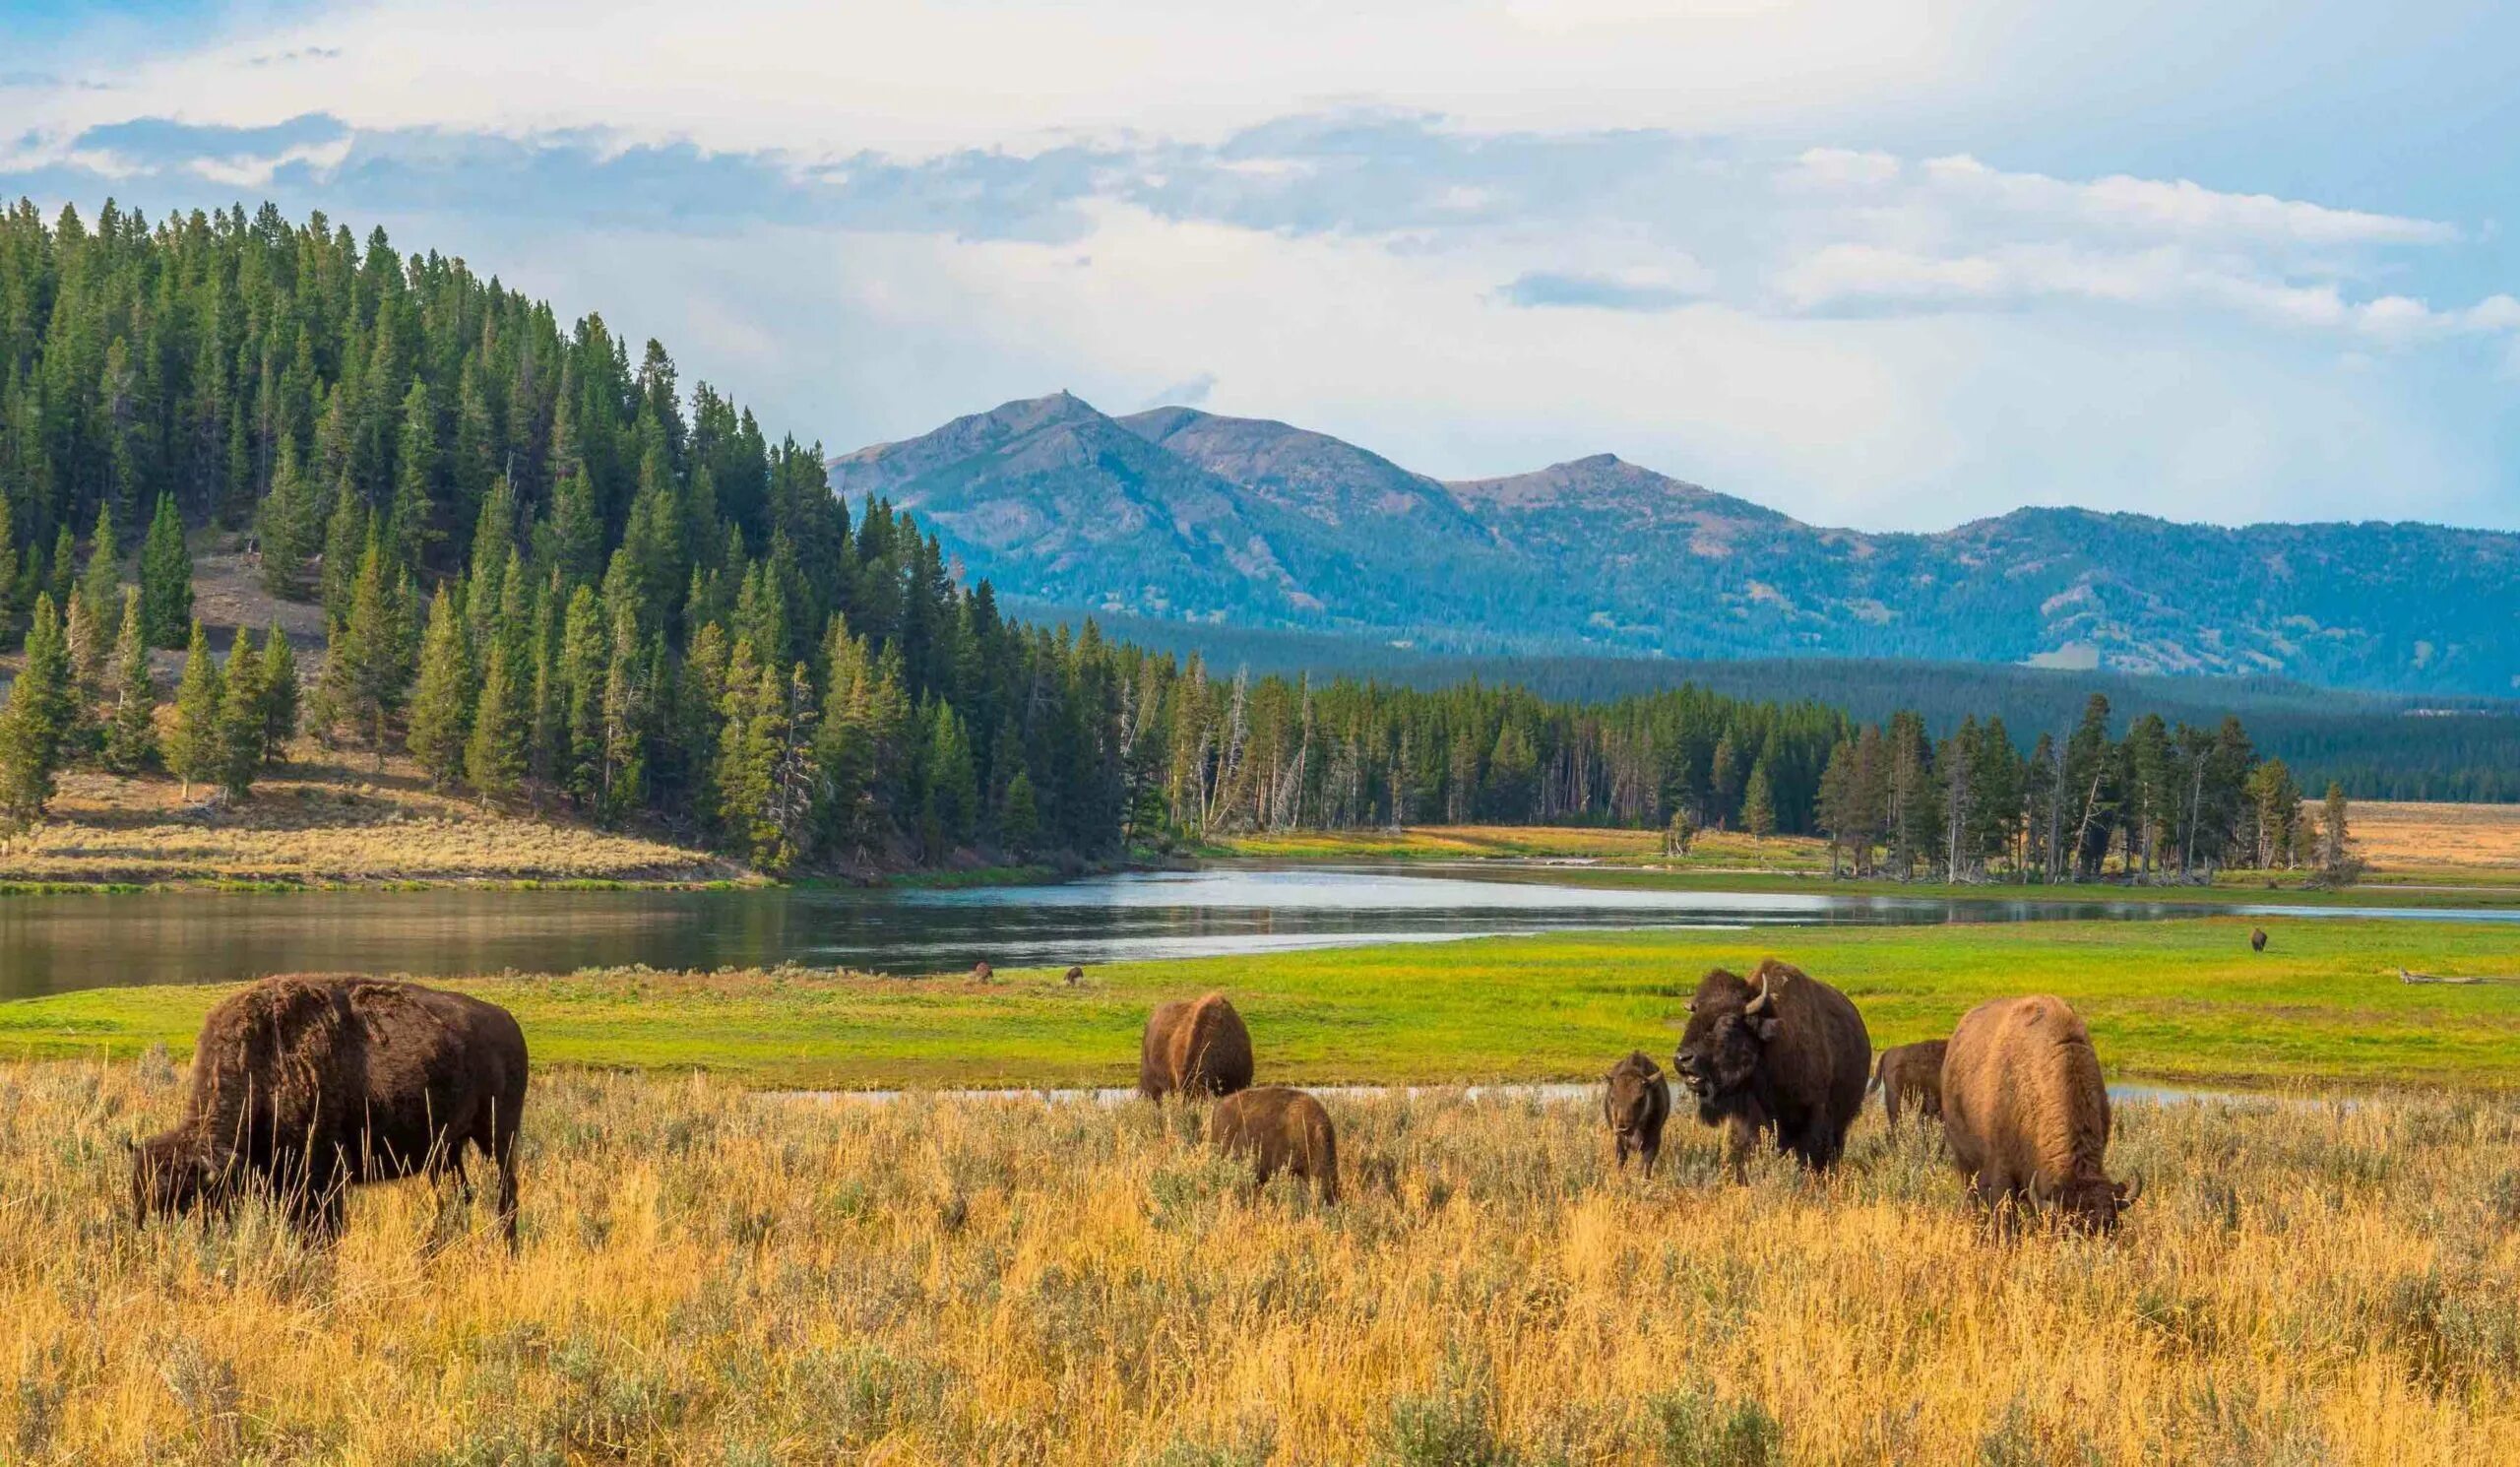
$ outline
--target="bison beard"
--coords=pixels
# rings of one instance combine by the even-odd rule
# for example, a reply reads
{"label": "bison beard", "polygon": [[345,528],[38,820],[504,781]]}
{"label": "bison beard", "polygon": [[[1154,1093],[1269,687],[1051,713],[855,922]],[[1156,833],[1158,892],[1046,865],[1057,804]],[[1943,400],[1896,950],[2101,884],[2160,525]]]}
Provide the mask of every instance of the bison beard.
{"label": "bison beard", "polygon": [[1703,979],[1689,1006],[1690,1019],[1673,1058],[1678,1077],[1696,1099],[1701,1122],[1726,1127],[1730,1166],[1737,1179],[1759,1132],[1771,1132],[1776,1146],[1815,1171],[1836,1163],[1866,1092],[1871,1056],[1867,1031],[1853,1004],[1840,992],[1776,960],[1768,960],[1746,981],[1725,970],[1712,971]]}
{"label": "bison beard", "polygon": [[136,1221],[207,1206],[225,1208],[249,1185],[269,1188],[291,1223],[323,1240],[339,1234],[348,1186],[424,1173],[434,1181],[451,1175],[469,1199],[463,1151],[477,1147],[497,1168],[499,1217],[511,1246],[517,1243],[516,1140],[527,1089],[528,1063],[523,1035],[506,1010],[461,994],[353,977],[296,976],[264,980],[220,1003],[205,1018],[193,1062],[184,1117],[175,1127],[133,1147],[132,1192]]}

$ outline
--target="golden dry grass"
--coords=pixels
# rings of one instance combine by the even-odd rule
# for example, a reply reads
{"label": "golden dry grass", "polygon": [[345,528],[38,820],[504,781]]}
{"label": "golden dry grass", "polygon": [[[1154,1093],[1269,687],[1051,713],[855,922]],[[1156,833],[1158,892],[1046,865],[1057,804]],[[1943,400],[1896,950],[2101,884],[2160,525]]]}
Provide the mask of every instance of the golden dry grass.
{"label": "golden dry grass", "polygon": [[2357,801],[2349,808],[2348,829],[2360,855],[2375,868],[2385,871],[2471,869],[2501,870],[2520,876],[2520,805]]}
{"label": "golden dry grass", "polygon": [[290,764],[268,773],[242,802],[214,801],[203,788],[185,792],[169,778],[125,779],[86,770],[64,774],[49,822],[0,852],[0,882],[122,884],[245,883],[323,885],[421,882],[604,881],[690,881],[749,879],[740,867],[705,852],[566,820],[489,810],[456,795],[433,793],[408,759],[393,757],[380,769],[364,753],[327,752],[301,740]]}
{"label": "golden dry grass", "polygon": [[814,1103],[749,1096],[709,1084],[560,1074],[538,1084],[528,1128],[524,1252],[511,1261],[480,1220],[432,1252],[433,1198],[415,1183],[365,1192],[337,1254],[308,1255],[250,1209],[234,1226],[131,1229],[121,1215],[119,1138],[172,1116],[173,1074],[141,1064],[0,1067],[0,1454],[38,1463],[196,1461],[1213,1464],[1869,1463],[2478,1463],[2520,1459],[2520,1104],[2476,1097],[2123,1109],[2115,1161],[2151,1187],[2122,1239],[1987,1237],[1922,1131],[1892,1143],[1867,1119],[1840,1176],[1819,1183],[1765,1164],[1742,1188],[1718,1182],[1710,1134],[1678,1117],[1660,1179],[1618,1178],[1585,1107],[1334,1097],[1349,1198],[1325,1210],[1281,1183],[1257,1194],[1196,1142],[1194,1111],[942,1101]]}

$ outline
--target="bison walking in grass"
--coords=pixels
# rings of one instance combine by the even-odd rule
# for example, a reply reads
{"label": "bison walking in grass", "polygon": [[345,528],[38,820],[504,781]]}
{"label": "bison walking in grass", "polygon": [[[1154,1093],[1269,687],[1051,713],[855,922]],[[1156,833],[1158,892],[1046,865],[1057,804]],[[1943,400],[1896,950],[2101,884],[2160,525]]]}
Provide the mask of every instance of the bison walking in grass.
{"label": "bison walking in grass", "polygon": [[1153,1010],[1143,1033],[1140,1094],[1156,1100],[1171,1093],[1223,1097],[1250,1087],[1254,1072],[1253,1051],[1247,1029],[1230,1003],[1221,993],[1211,993],[1197,999],[1169,1001]]}
{"label": "bison walking in grass", "polygon": [[1947,1041],[1931,1041],[1892,1048],[1881,1053],[1872,1084],[1881,1090],[1888,1124],[1894,1128],[1899,1124],[1903,1103],[1912,1103],[1918,1114],[1928,1119],[1939,1119],[1942,1114],[1941,1071]]}
{"label": "bison walking in grass", "polygon": [[1208,1140],[1228,1154],[1248,1158],[1260,1184],[1283,1171],[1312,1184],[1323,1202],[1337,1202],[1339,1187],[1335,1132],[1326,1111],[1312,1096],[1295,1089],[1274,1086],[1241,1090],[1220,1102],[1209,1118]]}
{"label": "bison walking in grass", "polygon": [[2269,935],[2263,927],[2253,928],[2249,938],[2252,951],[2256,953],[2262,953],[2266,950],[2269,940]]}
{"label": "bison walking in grass", "polygon": [[1670,1086],[1658,1065],[1642,1052],[1632,1052],[1609,1068],[1605,1080],[1604,1116],[1613,1135],[1617,1165],[1623,1171],[1631,1154],[1642,1155],[1644,1176],[1650,1177],[1657,1162],[1671,1103]]}
{"label": "bison walking in grass", "polygon": [[175,1127],[133,1147],[132,1186],[136,1221],[205,1206],[224,1209],[247,1186],[268,1188],[291,1223],[323,1240],[339,1235],[348,1186],[424,1173],[434,1181],[451,1175],[469,1199],[464,1148],[476,1146],[497,1169],[497,1213],[512,1248],[518,1240],[516,1145],[528,1084],[528,1055],[522,1032],[507,1010],[468,996],[404,983],[336,976],[289,976],[264,980],[215,1006],[204,1021],[194,1055],[184,1116]]}
{"label": "bison walking in grass", "polygon": [[2025,1209],[2054,1212],[2070,1225],[2096,1232],[2110,1232],[2141,1189],[2111,1181],[2103,1168],[2112,1120],[2101,1067],[2085,1025],[2067,1004],[2054,996],[2035,995],[1987,1001],[1967,1013],[1949,1042],[1942,1071],[1944,1120],[1952,1157],[1982,1203],[2001,1211]]}
{"label": "bison walking in grass", "polygon": [[1871,1055],[1867,1030],[1852,1002],[1836,989],[1771,958],[1747,980],[1720,969],[1705,976],[1689,1005],[1688,1023],[1673,1059],[1681,1083],[1696,1097],[1701,1122],[1726,1127],[1728,1160],[1736,1178],[1761,1131],[1807,1168],[1824,1171],[1836,1163],[1866,1092]]}

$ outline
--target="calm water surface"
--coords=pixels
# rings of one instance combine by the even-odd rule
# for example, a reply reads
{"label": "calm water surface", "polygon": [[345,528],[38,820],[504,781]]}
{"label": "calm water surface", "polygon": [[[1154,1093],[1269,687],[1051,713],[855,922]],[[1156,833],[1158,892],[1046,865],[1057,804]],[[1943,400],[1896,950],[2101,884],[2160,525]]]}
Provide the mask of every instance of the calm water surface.
{"label": "calm water surface", "polygon": [[[1000,966],[1088,963],[1568,930],[1862,924],[1887,925],[2188,917],[2219,911],[2284,916],[2350,915],[2343,909],[2213,905],[2104,898],[2017,901],[1864,896],[1831,893],[1723,893],[1586,888],[1539,870],[1487,871],[1236,867],[1098,877],[1061,884],[934,891],[539,892],[440,891],[31,897],[0,898],[0,998],[104,986],[221,981],[293,970],[347,970],[433,975],[636,964],[682,969],[795,963],[908,973],[959,970],[982,958]],[[2520,911],[2429,909],[2385,914],[2437,920],[2520,921]]]}

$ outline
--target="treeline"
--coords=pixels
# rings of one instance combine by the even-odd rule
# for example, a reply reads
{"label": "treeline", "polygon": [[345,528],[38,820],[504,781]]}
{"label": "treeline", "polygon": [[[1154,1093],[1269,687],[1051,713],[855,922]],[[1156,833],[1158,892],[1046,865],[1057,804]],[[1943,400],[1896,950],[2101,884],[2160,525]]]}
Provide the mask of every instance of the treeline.
{"label": "treeline", "polygon": [[2330,783],[2321,817],[2308,812],[2300,785],[2282,759],[2260,759],[2237,717],[2204,729],[2145,714],[2112,739],[2109,700],[2094,693],[2067,738],[2043,734],[2025,756],[2000,720],[1969,720],[1937,743],[1916,713],[1899,713],[1834,747],[1820,781],[1813,818],[1829,839],[1833,862],[1850,861],[1857,874],[1970,881],[1997,874],[2044,882],[2091,880],[2111,868],[2139,879],[2206,879],[2218,867],[2316,868],[2338,878],[2350,874],[2343,787]]}
{"label": "treeline", "polygon": [[[22,202],[0,223],[0,618],[27,653],[0,726],[0,804],[17,821],[39,818],[60,767],[151,768],[241,796],[298,733],[381,756],[406,750],[434,781],[490,802],[570,808],[599,822],[656,824],[716,844],[767,868],[940,861],[959,850],[1085,855],[1236,830],[1453,821],[1603,823],[1829,832],[1859,867],[2088,873],[2115,840],[2142,864],[2187,868],[2234,859],[2257,762],[2235,722],[2208,735],[2139,724],[2113,742],[2105,726],[2022,757],[1995,722],[1935,743],[1914,717],[1863,730],[1818,700],[1777,704],[1686,687],[1587,704],[1475,682],[1424,690],[1344,679],[1211,677],[1202,662],[1009,621],[986,584],[965,587],[934,538],[879,500],[852,511],[830,491],[820,448],[768,437],[750,414],[704,383],[685,388],[662,345],[633,353],[594,315],[563,332],[549,309],[436,254],[401,256],[384,237],[239,209],[148,223],[108,204],[91,226],[69,210],[49,224]],[[222,665],[192,616],[187,529],[241,538],[272,594],[323,606],[325,656],[303,684],[286,637],[241,635]],[[150,647],[190,649],[166,712]]]}

